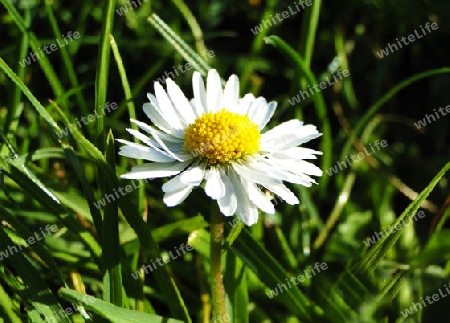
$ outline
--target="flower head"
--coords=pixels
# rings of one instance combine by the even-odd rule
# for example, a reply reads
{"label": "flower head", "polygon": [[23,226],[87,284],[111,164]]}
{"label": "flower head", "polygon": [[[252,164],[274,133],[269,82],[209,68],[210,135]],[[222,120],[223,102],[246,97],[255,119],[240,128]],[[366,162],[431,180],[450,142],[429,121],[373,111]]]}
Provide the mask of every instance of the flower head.
{"label": "flower head", "polygon": [[222,213],[226,216],[237,215],[247,226],[257,222],[259,209],[272,215],[275,211],[274,206],[262,189],[264,188],[279,196],[289,204],[299,204],[298,198],[283,184],[283,181],[309,186],[315,182],[309,175],[322,176],[322,171],[305,159],[315,159],[321,152],[298,146],[321,135],[313,125],[305,125],[300,121],[295,119],[285,122],[266,132],[260,133],[274,113],[277,103],[273,102],[267,103],[263,97],[256,98],[250,93],[239,99],[239,80],[235,75],[231,75],[223,90],[217,70],[209,70],[206,88],[199,72],[193,72],[193,86],[194,98],[189,101],[178,87],[171,79],[167,79],[167,93],[159,83],[155,81],[155,95],[148,93],[149,103],[144,103],[143,110],[156,127],[131,119],[145,134],[132,129],[126,129],[144,144],[138,144],[124,140],[117,140],[125,145],[120,148],[119,154],[133,158],[140,158],[151,162],[135,167],[121,178],[134,179],[148,179],[175,176],[163,185],[164,201],[167,206],[174,206],[184,201],[194,188],[204,183],[205,193],[217,202]]}

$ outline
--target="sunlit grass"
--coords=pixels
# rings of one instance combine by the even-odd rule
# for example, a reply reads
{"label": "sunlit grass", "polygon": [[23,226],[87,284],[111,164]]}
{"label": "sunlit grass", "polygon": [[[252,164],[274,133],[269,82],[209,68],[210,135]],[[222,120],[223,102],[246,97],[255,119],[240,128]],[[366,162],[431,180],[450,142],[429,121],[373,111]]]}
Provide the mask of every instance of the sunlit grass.
{"label": "sunlit grass", "polygon": [[[118,322],[201,322],[403,322],[405,311],[417,322],[448,322],[448,300],[443,298],[414,310],[410,307],[442,289],[448,281],[450,244],[446,220],[449,215],[448,174],[450,163],[448,116],[443,114],[419,128],[414,124],[450,104],[448,56],[444,44],[449,31],[444,22],[450,11],[450,6],[433,0],[429,5],[417,0],[408,4],[382,1],[355,1],[348,3],[326,3],[318,1],[255,34],[251,29],[287,10],[292,1],[134,1],[135,7],[125,1],[88,2],[18,1],[1,0],[0,97],[0,317],[2,322]],[[223,218],[224,239],[211,255],[211,221],[217,220],[213,205],[202,189],[195,190],[180,206],[170,208],[163,204],[161,187],[167,180],[133,182],[119,177],[144,161],[119,156],[116,139],[132,140],[125,128],[137,129],[129,118],[149,122],[141,106],[154,91],[153,82],[171,75],[190,99],[192,95],[191,75],[195,69],[204,75],[213,67],[226,79],[233,73],[240,77],[241,94],[249,92],[279,102],[268,129],[294,117],[317,126],[323,136],[305,146],[324,152],[314,162],[325,174],[310,188],[290,184],[301,205],[292,206],[273,196],[276,213],[272,216],[261,213],[257,224],[247,229],[236,217]],[[381,59],[376,53],[429,20],[440,28]],[[220,259],[227,301],[219,316],[213,316],[211,285],[218,286],[214,272]],[[349,75],[319,91],[307,90],[333,77],[336,70],[349,70]],[[384,141],[388,144],[369,155],[371,144]],[[48,54],[43,46],[66,44]],[[347,164],[331,174],[326,171],[341,162]],[[57,231],[42,236],[46,227],[57,226]],[[310,96],[292,101],[302,91],[309,91]],[[107,196],[115,197],[100,207],[98,201]],[[425,217],[410,221],[420,211]],[[43,53],[36,60],[31,53]]]}

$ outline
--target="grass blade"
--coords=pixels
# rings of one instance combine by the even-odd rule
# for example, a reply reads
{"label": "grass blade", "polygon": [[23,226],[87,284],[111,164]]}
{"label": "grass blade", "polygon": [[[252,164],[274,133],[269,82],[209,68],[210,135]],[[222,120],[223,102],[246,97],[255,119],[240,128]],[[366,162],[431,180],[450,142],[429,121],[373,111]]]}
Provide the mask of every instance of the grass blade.
{"label": "grass blade", "polygon": [[[95,87],[95,110],[97,115],[101,115],[105,106],[108,85],[108,74],[110,66],[109,62],[110,60],[110,41],[109,36],[112,32],[114,17],[114,9],[116,1],[114,0],[107,0],[104,4],[102,15],[103,21],[100,37],[100,42],[98,54]],[[103,144],[104,118],[96,118],[96,138],[97,146],[102,150]]]}

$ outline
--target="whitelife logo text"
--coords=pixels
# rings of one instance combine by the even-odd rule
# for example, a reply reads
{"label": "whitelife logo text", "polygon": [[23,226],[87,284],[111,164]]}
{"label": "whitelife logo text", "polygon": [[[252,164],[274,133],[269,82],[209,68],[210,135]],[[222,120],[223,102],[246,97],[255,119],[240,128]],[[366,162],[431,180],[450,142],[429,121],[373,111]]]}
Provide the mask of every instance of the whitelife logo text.
{"label": "whitelife logo text", "polygon": [[[179,64],[177,67],[173,66],[173,71],[166,71],[162,77],[156,79],[156,81],[160,83],[162,85],[166,83],[167,78],[175,79],[175,73],[177,77],[178,76],[179,76],[179,71],[181,72],[180,73],[184,73],[190,70],[193,66],[189,65],[191,64],[187,62],[184,64]],[[204,50],[201,55],[202,59],[208,60],[214,57],[215,56],[215,52],[211,50]]]}
{"label": "whitelife logo text", "polygon": [[[304,273],[306,275],[300,275],[297,277],[293,276],[288,279],[288,278],[285,279],[287,284],[289,288],[284,283],[278,284],[277,285],[274,289],[269,291],[270,292],[266,292],[266,295],[270,298],[277,296],[287,290],[293,287],[294,284],[297,285],[302,282],[306,279],[310,279],[311,278],[322,271],[324,271],[329,268],[328,267],[327,263],[323,262],[321,263],[317,262],[314,266],[315,267],[309,266],[309,273],[305,268]],[[290,280],[293,284],[291,285]]]}
{"label": "whitelife logo text", "polygon": [[[446,283],[444,286],[447,293],[443,292],[441,288],[439,288],[439,295],[438,293],[434,293],[434,294],[430,296],[430,295],[425,296],[425,299],[425,300],[421,297],[421,303],[414,303],[409,308],[404,310],[405,311],[401,311],[402,316],[405,318],[409,316],[410,315],[412,315],[420,309],[421,311],[425,306],[426,308],[428,303],[430,305],[438,301],[443,298],[447,297],[450,293],[449,286],[448,287]],[[424,301],[426,300],[428,302],[427,303]],[[423,303],[423,308],[422,306]]]}
{"label": "whitelife logo text", "polygon": [[367,240],[363,241],[366,246],[369,247],[374,244],[390,235],[392,233],[399,231],[409,224],[414,220],[417,221],[419,217],[421,219],[427,215],[423,212],[425,211],[419,210],[407,223],[403,218],[394,228],[391,224],[384,230],[380,232],[376,232],[370,237]]}
{"label": "whitelife logo text", "polygon": [[262,21],[259,25],[252,28],[249,30],[255,35],[257,34],[266,28],[271,27],[279,22],[282,22],[283,20],[288,18],[300,12],[301,10],[306,8],[305,3],[308,7],[312,5],[312,0],[307,0],[305,1],[301,0],[297,2],[293,2],[296,10],[293,10],[291,6],[288,7],[289,11],[287,10],[283,11],[280,15],[280,13],[276,13],[274,18],[272,14],[269,19],[270,20],[262,20]]}
{"label": "whitelife logo text", "polygon": [[[126,185],[124,188],[120,187],[119,187],[116,192],[116,188],[113,189],[115,196],[112,194],[104,194],[103,198],[93,203],[96,208],[99,209],[102,207],[104,207],[108,204],[115,201],[117,199],[119,199],[127,194],[140,187],[139,181],[135,181],[137,182],[136,186],[134,181],[131,181],[132,185],[130,184]],[[152,179],[144,179],[145,183],[147,183]],[[117,193],[120,192],[120,195]]]}
{"label": "whitelife logo text", "polygon": [[[178,249],[178,247],[174,247],[175,250],[177,255],[174,255],[171,250],[168,252],[170,256],[164,256],[161,258],[157,257],[156,262],[160,267],[168,263],[172,260],[174,260],[183,255],[188,251],[192,251],[193,249],[192,245],[182,243]],[[152,272],[158,268],[154,260],[151,260],[151,264],[143,265],[142,267],[144,270],[146,275],[149,273],[148,269]],[[141,271],[140,272],[139,270],[132,273],[132,277],[136,280],[138,279],[140,275],[142,275]],[[179,250],[181,250],[182,254],[181,254]]]}
{"label": "whitelife logo text", "polygon": [[[24,244],[31,245],[32,245],[38,241],[43,240],[46,236],[51,234],[57,231],[58,229],[57,225],[53,224],[54,225],[47,224],[45,227],[45,233],[42,228],[39,228],[41,234],[37,233],[39,232],[34,232],[34,236],[31,236],[26,239],[26,242],[24,239]],[[9,257],[19,252],[18,248],[22,250],[23,246],[20,244],[19,244],[12,246],[8,246],[8,248],[3,251],[0,251],[0,261]]]}
{"label": "whitelife logo text", "polygon": [[[406,46],[415,41],[417,36],[417,39],[423,38],[423,37],[427,35],[427,34],[421,24],[420,26],[422,33],[423,34],[419,34],[415,28],[414,33],[415,34],[411,34],[406,38],[410,41],[408,42],[405,37],[401,37],[401,41],[401,42],[400,42],[397,37],[396,39],[397,43],[400,48],[402,48],[402,47],[401,43],[402,42],[405,46]],[[392,44],[390,43],[383,49],[382,49],[376,53],[377,55],[380,59],[390,54],[399,49],[396,44]],[[432,30],[437,30],[438,28],[438,24],[434,22],[432,23],[428,22],[425,24],[425,28],[430,34]]]}
{"label": "whitelife logo text", "polygon": [[128,3],[126,5],[122,6],[115,10],[118,15],[119,13],[119,16],[123,16],[124,14],[128,13],[128,9],[133,10],[139,7],[144,3],[150,1],[148,0],[142,0],[142,2],[139,0],[135,1],[128,1]]}
{"label": "whitelife logo text", "polygon": [[[306,97],[310,98],[310,93],[309,95],[308,91],[310,92],[312,97],[315,93],[321,92],[320,91],[325,89],[329,86],[331,86],[336,83],[331,81],[331,83],[329,77],[325,77],[327,82],[321,82],[318,84],[313,84],[311,89],[311,86],[308,86],[308,89],[304,91],[300,90],[298,94],[294,97],[288,100],[291,105],[292,106],[301,102],[301,101],[306,99]],[[333,79],[337,82],[338,82],[336,75],[336,73],[341,81],[343,77],[347,77],[351,74],[348,70],[344,70],[338,69],[334,75],[333,73]]]}
{"label": "whitelife logo text", "polygon": [[[84,125],[86,125],[96,120],[101,118],[106,115],[107,112],[110,113],[110,109],[115,110],[119,107],[118,106],[116,102],[112,102],[112,103],[107,102],[105,105],[105,109],[102,109],[103,113],[99,115],[96,110],[94,110],[94,114],[89,114],[86,118],[83,116],[80,118]],[[57,133],[58,137],[61,138],[68,135],[70,130],[70,132],[72,132],[77,129],[81,129],[81,124],[77,117],[76,119],[76,123],[72,123],[68,125],[68,126],[61,130],[61,133]]]}
{"label": "whitelife logo text", "polygon": [[67,45],[71,42],[79,38],[80,38],[80,36],[79,32],[75,32],[69,31],[66,36],[62,35],[63,41],[61,43],[59,39],[56,39],[56,44],[54,43],[49,46],[45,45],[41,48],[38,48],[39,52],[38,53],[30,52],[27,57],[20,62],[19,63],[21,67],[25,67],[25,65],[29,65],[33,62],[35,62],[41,58],[45,56],[42,50],[42,48],[47,55],[48,55]]}
{"label": "whitelife logo text", "polygon": [[371,152],[367,151],[366,147],[364,147],[364,153],[360,152],[356,155],[350,154],[351,161],[347,155],[346,157],[346,161],[342,162],[338,161],[337,165],[333,166],[327,170],[326,171],[329,176],[331,176],[338,172],[339,170],[343,170],[343,168],[345,168],[349,167],[352,163],[365,158],[365,156],[369,156],[383,148],[387,147],[388,144],[387,144],[386,140],[377,141],[374,144],[377,149],[376,151],[370,142],[369,144]]}
{"label": "whitelife logo text", "polygon": [[[414,124],[418,130],[419,129],[426,126],[431,123],[436,121],[436,117],[438,119],[440,119],[440,116],[436,110],[437,109],[433,109],[434,113],[434,115],[432,114],[425,114],[425,117],[421,120]],[[449,114],[450,112],[450,105],[447,105],[445,108],[445,113],[443,107],[439,107],[438,111],[440,112],[442,116],[446,116],[448,112]]]}

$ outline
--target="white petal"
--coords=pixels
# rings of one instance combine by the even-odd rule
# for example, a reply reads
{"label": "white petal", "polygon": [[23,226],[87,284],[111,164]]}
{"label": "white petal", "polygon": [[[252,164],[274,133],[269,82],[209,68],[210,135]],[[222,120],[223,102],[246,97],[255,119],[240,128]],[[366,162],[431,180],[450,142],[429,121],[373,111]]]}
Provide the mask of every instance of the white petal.
{"label": "white petal", "polygon": [[267,184],[271,184],[275,183],[280,180],[270,177],[271,169],[266,169],[266,165],[260,165],[257,161],[253,161],[245,164],[234,164],[233,167],[240,176],[254,183],[262,185]]}
{"label": "white petal", "polygon": [[[183,161],[191,158],[191,157],[187,155],[185,156],[181,156],[177,154],[170,150],[164,142],[160,139],[156,133],[152,133],[152,139],[147,136],[133,129],[127,129],[129,128],[125,129],[131,134],[151,147],[162,152],[168,156],[172,157],[174,159],[179,161]],[[181,149],[180,144],[176,146],[179,151]],[[152,131],[151,128],[150,131]]]}
{"label": "white petal", "polygon": [[[283,150],[288,148],[297,146],[304,143],[321,136],[322,134],[318,132],[314,125],[307,125],[299,126],[300,121],[294,119],[288,122],[286,122],[274,128],[266,133],[262,135],[261,142],[261,150],[265,150],[267,149],[275,151]],[[272,133],[271,131],[276,129],[276,132]]]}
{"label": "white petal", "polygon": [[284,185],[281,182],[276,184],[262,185],[265,187],[270,191],[279,196],[289,204],[294,205],[294,204],[298,204],[299,202],[298,198]]}
{"label": "white petal", "polygon": [[205,188],[205,193],[211,198],[216,200],[222,198],[225,194],[225,185],[221,178],[220,174],[218,170],[214,168],[211,168],[213,169],[207,171],[205,177],[206,181]]}
{"label": "white petal", "polygon": [[118,139],[117,141],[127,145],[119,148],[119,154],[126,157],[139,159],[143,159],[156,162],[170,162],[174,159],[160,151],[147,146],[131,142],[124,140]]}
{"label": "white petal", "polygon": [[150,178],[148,179],[156,178],[172,176],[180,173],[183,169],[187,167],[191,161],[184,162],[160,163],[147,163],[133,167],[131,171],[127,174],[121,175],[121,178],[130,179],[143,179]]}
{"label": "white petal", "polygon": [[163,199],[164,203],[169,207],[177,205],[184,201],[187,197],[192,191],[195,186],[186,184],[181,181],[181,175],[178,175],[170,180],[162,186],[162,189],[165,193]]}
{"label": "white petal", "polygon": [[[184,139],[179,138],[173,135],[168,134],[158,130],[146,124],[133,119],[129,119],[134,123],[141,129],[149,134],[154,138],[148,138],[142,134],[140,135],[139,139],[143,140],[146,138],[147,141],[150,141],[150,146],[154,146],[165,153],[170,156],[174,155],[178,156],[175,159],[182,161],[194,158],[191,153],[184,150]],[[163,146],[158,142],[163,141]],[[167,153],[166,150],[167,149],[172,153]]]}
{"label": "white petal", "polygon": [[180,180],[184,183],[189,185],[198,186],[203,181],[205,174],[205,165],[198,165],[192,167],[185,171],[180,175]]}
{"label": "white petal", "polygon": [[274,214],[275,210],[274,206],[271,202],[269,198],[264,194],[261,191],[255,184],[242,178],[241,177],[241,182],[244,189],[248,195],[249,199],[259,208],[264,212],[268,213],[269,214]]}
{"label": "white petal", "polygon": [[237,204],[236,213],[238,217],[242,220],[242,222],[248,226],[250,226],[256,223],[258,218],[258,211],[255,205],[250,201],[248,196],[242,185],[239,177],[236,172],[231,168],[229,172],[229,177],[232,183],[234,191],[236,195],[237,199]]}
{"label": "white petal", "polygon": [[260,111],[265,108],[267,105],[265,98],[261,97],[257,97],[254,102],[249,106],[248,111],[248,115],[251,120],[256,123],[255,121],[254,121],[258,114],[262,112]]}
{"label": "white petal", "polygon": [[143,109],[148,118],[160,129],[170,134],[172,131],[171,127],[167,121],[159,114],[158,109],[156,109],[152,102],[147,102],[143,104]]}
{"label": "white petal", "polygon": [[[147,96],[154,109],[155,109],[157,113],[163,121],[167,126],[170,129],[166,132],[178,137],[182,137],[183,133],[184,133],[182,128],[181,125],[177,128],[173,126],[175,125],[170,123],[170,119],[161,106],[161,105],[156,96],[150,93],[147,93]],[[149,112],[146,112],[148,117],[150,117],[148,113]]]}
{"label": "white petal", "polygon": [[276,179],[271,177],[267,177],[271,172],[271,170],[266,170],[264,165],[260,165],[259,163],[251,163],[242,165],[235,164],[233,167],[239,175],[248,180],[252,182],[260,185],[283,198],[287,202],[290,204],[298,204],[299,202],[297,198],[287,187],[282,184],[281,180]]}
{"label": "white petal", "polygon": [[253,103],[255,99],[254,95],[250,93],[251,94],[246,94],[243,98],[239,99],[237,107],[236,106],[236,111],[230,111],[233,112],[241,114],[247,114],[250,107]]}
{"label": "white petal", "polygon": [[[177,184],[172,184],[168,186],[166,186],[166,192],[164,195],[163,199],[164,203],[168,206],[174,206],[179,204],[185,200],[191,193],[194,187],[193,185],[189,185],[183,184],[186,186],[176,185],[181,183],[175,183]],[[167,184],[172,181],[176,182],[180,182],[179,177],[181,176],[176,176],[178,177],[172,178],[169,182],[165,183]],[[169,190],[168,188],[173,188],[173,190]]]}
{"label": "white petal", "polygon": [[177,191],[181,190],[190,185],[187,184],[182,182],[181,179],[181,175],[179,174],[168,181],[162,186],[162,190],[164,193]]}
{"label": "white petal", "polygon": [[261,170],[261,172],[270,173],[272,178],[278,181],[285,181],[297,184],[300,184],[307,187],[311,187],[311,183],[315,183],[315,181],[302,173],[300,166],[292,165],[292,161],[282,160],[278,163],[277,159],[271,158],[268,159],[259,161],[254,167]]}
{"label": "white petal", "polygon": [[299,173],[318,176],[322,176],[323,174],[322,170],[320,168],[313,164],[309,162],[301,160],[297,160],[279,159],[274,158],[277,164],[290,171],[294,173],[299,174]]}
{"label": "white petal", "polygon": [[[195,98],[193,98],[189,100],[189,102],[194,113],[196,118],[197,118],[203,113],[202,109],[204,108],[200,107],[199,111],[197,111],[197,107],[195,102]],[[198,114],[199,112],[200,114],[200,115]]]}
{"label": "white petal", "polygon": [[143,134],[136,130],[127,128],[126,130],[131,134],[149,146],[154,149],[173,159],[175,159],[166,152],[161,149],[160,148],[156,142],[151,138]]}
{"label": "white petal", "polygon": [[214,113],[220,111],[221,107],[223,93],[222,88],[220,77],[216,70],[212,69],[208,71],[207,84],[207,112],[212,112]]}
{"label": "white petal", "polygon": [[237,213],[238,217],[240,218],[242,222],[248,226],[251,226],[257,223],[258,219],[258,211],[257,207],[253,206],[249,206],[248,208],[244,209],[243,210],[241,213]]}
{"label": "white petal", "polygon": [[167,90],[168,94],[179,117],[182,122],[183,126],[186,127],[195,121],[196,117],[189,102],[179,87],[175,82],[170,79],[167,79]]}
{"label": "white petal", "polygon": [[285,135],[292,135],[295,131],[299,131],[303,124],[304,123],[296,119],[293,119],[282,123],[262,134],[262,138],[261,138],[263,143],[266,142],[274,141]]}
{"label": "white petal", "polygon": [[278,151],[273,153],[272,156],[278,159],[316,159],[318,158],[314,155],[321,155],[324,153],[309,148],[301,147],[291,147],[282,151]]}
{"label": "white petal", "polygon": [[233,186],[230,180],[223,170],[220,169],[219,171],[221,178],[221,179],[225,186],[225,194],[222,198],[218,199],[218,204],[221,212],[226,216],[230,216],[234,214],[236,210],[237,206],[237,200],[236,195],[234,191]]}
{"label": "white petal", "polygon": [[[167,147],[171,144],[165,142],[160,138],[158,133],[152,127],[148,127],[148,131],[149,130],[152,137],[157,143],[161,149],[165,151],[168,155],[180,161],[184,161],[183,157],[179,156],[173,151]],[[179,152],[180,151],[182,146],[182,142],[177,142],[179,143],[173,144],[171,146],[176,148]]]}
{"label": "white petal", "polygon": [[203,114],[207,112],[207,107],[206,92],[203,79],[202,78],[200,73],[196,71],[193,74],[193,90],[195,106],[196,116],[199,117]]}
{"label": "white petal", "polygon": [[222,107],[223,107],[230,111],[236,111],[237,106],[239,97],[239,80],[237,76],[235,75],[231,75],[225,86],[223,99],[222,103]]}
{"label": "white petal", "polygon": [[273,101],[259,109],[259,112],[252,118],[251,118],[254,123],[258,124],[258,130],[260,130],[264,128],[272,117],[277,106],[277,102]]}
{"label": "white petal", "polygon": [[169,122],[172,127],[173,128],[178,130],[183,129],[180,119],[175,110],[167,94],[164,90],[162,86],[157,82],[154,83],[155,90],[155,94],[159,105],[160,111],[161,116],[168,122]]}
{"label": "white petal", "polygon": [[138,126],[139,128],[152,135],[155,131],[161,139],[166,142],[174,143],[181,146],[184,142],[184,139],[168,134],[153,127],[145,123],[131,118],[130,121]]}

